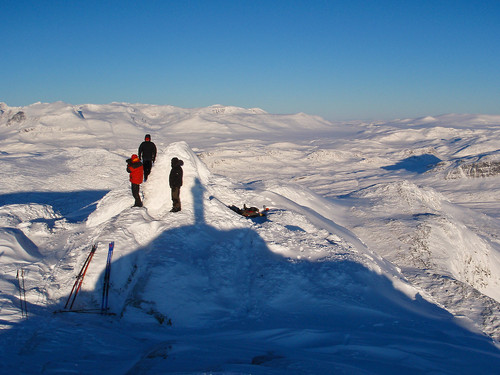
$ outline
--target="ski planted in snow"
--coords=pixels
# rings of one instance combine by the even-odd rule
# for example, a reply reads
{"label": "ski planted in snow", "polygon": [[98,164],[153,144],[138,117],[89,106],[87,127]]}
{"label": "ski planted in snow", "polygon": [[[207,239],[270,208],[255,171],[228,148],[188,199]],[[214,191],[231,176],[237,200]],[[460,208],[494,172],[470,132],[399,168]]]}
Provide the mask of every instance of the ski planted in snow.
{"label": "ski planted in snow", "polygon": [[69,296],[64,308],[67,309],[69,304],[69,310],[71,310],[82,284],[89,265],[97,248],[97,244],[94,244],[81,269],[76,279]]}
{"label": "ski planted in snow", "polygon": [[110,281],[111,263],[114,247],[114,242],[110,242],[109,245],[108,255],[107,259],[103,285],[103,291],[101,309],[101,314],[107,314],[108,308],[109,310],[108,303],[108,298]]}
{"label": "ski planted in snow", "polygon": [[24,276],[24,269],[22,268],[19,270],[18,268],[16,277],[18,280],[18,284],[20,297],[20,301],[22,317],[24,318],[28,318],[27,304],[26,299],[25,285]]}

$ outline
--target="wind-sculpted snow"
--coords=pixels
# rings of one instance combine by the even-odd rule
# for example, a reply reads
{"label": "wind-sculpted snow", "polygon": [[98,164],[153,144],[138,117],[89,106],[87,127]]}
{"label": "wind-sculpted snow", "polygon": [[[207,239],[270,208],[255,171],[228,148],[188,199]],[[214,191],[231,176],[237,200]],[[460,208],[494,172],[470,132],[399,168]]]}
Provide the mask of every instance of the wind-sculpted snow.
{"label": "wind-sculpted snow", "polygon": [[[495,161],[498,117],[477,115],[447,115],[380,123],[332,123],[307,114],[273,115],[260,110],[218,105],[192,109],[124,103],[72,105],[60,102],[13,108],[0,102],[0,151],[4,173],[0,198],[0,311],[2,371],[12,373],[148,374],[168,373],[271,374],[414,374],[418,373],[487,374],[500,365],[500,352],[492,339],[500,340],[499,277],[498,177],[446,179],[456,161]],[[145,134],[151,134],[159,152],[148,181],[141,185],[144,207],[134,209],[125,161],[136,151]],[[184,183],[181,190],[182,212],[172,213],[168,178],[172,156],[184,160]],[[73,308],[90,313],[53,313],[63,309],[78,273],[94,244],[98,245]],[[114,240],[108,315],[90,314],[100,310],[108,244]],[[268,209],[266,218],[248,219],[228,208],[245,205]],[[20,314],[22,280],[29,314],[27,319]],[[7,123],[20,110],[26,115],[22,121]]]}
{"label": "wind-sculpted snow", "polygon": [[20,230],[12,228],[0,228],[0,255],[2,258],[2,263],[27,263],[39,260],[42,256],[39,252],[35,244]]}
{"label": "wind-sculpted snow", "polygon": [[[489,312],[494,311],[500,312],[500,277],[498,271],[500,267],[500,248],[496,239],[498,234],[480,231],[469,223],[477,214],[466,209],[455,206],[440,194],[428,188],[422,188],[405,181],[396,183],[377,185],[352,194],[348,197],[370,201],[355,206],[364,208],[353,211],[356,216],[362,219],[363,223],[356,228],[355,232],[368,241],[368,245],[400,268],[405,276],[410,278],[415,285],[419,285],[439,303],[458,315],[462,315],[479,322],[481,328],[496,338],[500,338],[500,314]],[[468,299],[471,294],[475,294],[475,308],[467,312],[462,302]],[[456,299],[452,301],[448,297],[448,293],[438,293],[444,289],[452,291]],[[475,218],[477,223],[487,224],[487,218]],[[481,319],[475,319],[477,314],[489,317],[486,322]],[[483,296],[474,291],[483,292]],[[378,233],[385,233],[382,238]],[[494,226],[492,221],[487,225]]]}
{"label": "wind-sculpted snow", "polygon": [[[378,209],[386,214],[389,210],[393,212],[417,214],[433,212],[437,212],[441,209],[443,201],[447,199],[441,194],[430,188],[422,188],[406,180],[398,182],[383,184],[378,184],[353,193],[349,196],[360,198],[369,199],[377,199],[371,203],[373,209]],[[376,202],[380,199],[380,203]]]}

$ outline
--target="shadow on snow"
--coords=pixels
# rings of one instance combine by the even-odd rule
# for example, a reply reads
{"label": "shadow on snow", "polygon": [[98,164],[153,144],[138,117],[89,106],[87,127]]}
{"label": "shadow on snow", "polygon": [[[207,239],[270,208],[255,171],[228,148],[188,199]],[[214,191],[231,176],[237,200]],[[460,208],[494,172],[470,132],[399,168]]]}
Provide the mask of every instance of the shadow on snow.
{"label": "shadow on snow", "polygon": [[411,172],[419,173],[424,173],[432,169],[435,165],[442,161],[434,155],[430,154],[422,154],[424,155],[412,156],[407,158],[400,161],[395,164],[390,166],[385,166],[381,168],[389,171],[400,170],[405,170]]}
{"label": "shadow on snow", "polygon": [[[165,231],[147,246],[112,263],[110,305],[115,316],[109,317],[73,315],[53,316],[54,306],[49,306],[49,315],[42,312],[4,332],[2,340],[16,370],[38,372],[43,369],[62,371],[79,366],[80,373],[166,373],[170,372],[229,371],[263,374],[344,373],[383,374],[393,373],[418,374],[423,373],[486,374],[500,365],[500,353],[485,336],[468,331],[455,323],[449,313],[418,297],[414,300],[394,288],[390,280],[353,261],[338,259],[321,261],[291,260],[271,252],[263,239],[251,228],[221,231],[207,224],[204,215],[204,187],[197,181],[193,187],[195,224]],[[99,307],[103,275],[93,291],[79,294],[77,302],[83,307]],[[107,361],[101,362],[103,352],[110,358],[120,362],[122,371],[109,371]],[[39,361],[19,361],[26,353],[24,347],[40,353]],[[115,327],[119,321],[124,329]],[[75,344],[75,329],[79,337]],[[176,214],[168,214],[174,220]]]}
{"label": "shadow on snow", "polygon": [[[62,216],[70,222],[77,222],[86,220],[90,213],[94,211],[99,200],[103,198],[109,191],[103,190],[96,190],[94,191],[53,192],[25,192],[4,194],[0,195],[0,206],[4,205],[19,204],[27,204],[34,203],[42,205],[48,205],[52,206],[55,212],[59,212]],[[46,219],[38,219],[39,222]],[[46,223],[50,226],[50,222]]]}

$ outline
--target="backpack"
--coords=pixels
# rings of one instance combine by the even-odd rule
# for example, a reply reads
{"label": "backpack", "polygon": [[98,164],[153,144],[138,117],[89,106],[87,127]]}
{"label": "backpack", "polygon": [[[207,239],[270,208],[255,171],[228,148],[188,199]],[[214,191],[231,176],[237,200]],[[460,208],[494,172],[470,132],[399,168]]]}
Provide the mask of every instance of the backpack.
{"label": "backpack", "polygon": [[228,207],[230,208],[230,209],[239,214],[246,217],[251,218],[256,217],[265,216],[264,214],[260,212],[258,208],[254,207],[247,207],[244,203],[243,209],[241,209],[233,205]]}
{"label": "backpack", "polygon": [[254,207],[249,207],[247,208],[245,204],[244,207],[241,213],[241,215],[245,216],[246,217],[255,217],[262,216],[264,215],[260,213],[258,208]]}

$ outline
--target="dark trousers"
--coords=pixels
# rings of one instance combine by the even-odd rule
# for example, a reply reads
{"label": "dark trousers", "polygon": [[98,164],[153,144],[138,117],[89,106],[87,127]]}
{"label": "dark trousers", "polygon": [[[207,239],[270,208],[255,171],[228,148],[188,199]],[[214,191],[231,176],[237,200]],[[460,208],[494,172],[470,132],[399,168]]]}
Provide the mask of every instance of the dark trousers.
{"label": "dark trousers", "polygon": [[147,181],[147,179],[150,173],[151,173],[152,165],[152,161],[150,160],[143,160],[143,165],[144,177],[144,181]]}
{"label": "dark trousers", "polygon": [[140,185],[138,184],[133,184],[133,183],[131,184],[132,194],[135,199],[135,203],[134,206],[141,207],[143,206],[143,204],[141,200],[139,192],[140,190]]}
{"label": "dark trousers", "polygon": [[171,190],[172,199],[173,203],[173,207],[172,210],[175,211],[179,211],[181,210],[180,191],[180,187],[172,187]]}

